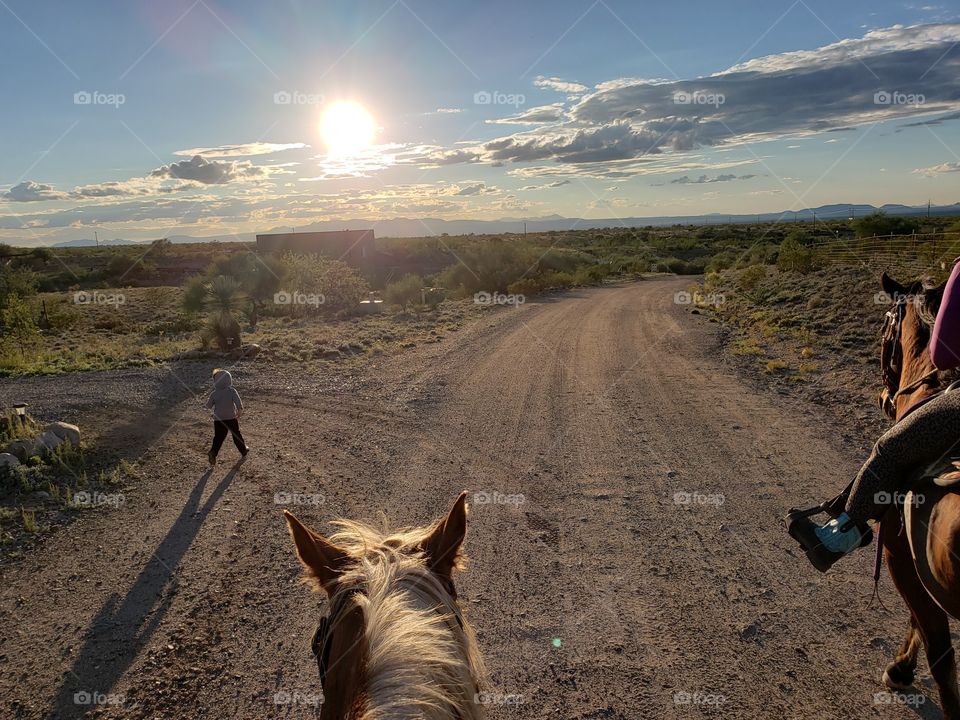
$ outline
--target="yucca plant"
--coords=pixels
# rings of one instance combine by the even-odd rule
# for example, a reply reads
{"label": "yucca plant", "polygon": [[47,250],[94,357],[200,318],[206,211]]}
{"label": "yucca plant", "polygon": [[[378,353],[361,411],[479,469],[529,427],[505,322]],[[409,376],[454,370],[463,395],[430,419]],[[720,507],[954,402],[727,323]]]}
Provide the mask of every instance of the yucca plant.
{"label": "yucca plant", "polygon": [[220,350],[224,352],[241,347],[241,326],[235,317],[241,310],[246,299],[239,282],[231,276],[219,275],[208,281],[193,283],[184,300],[185,309],[189,312],[203,310],[208,313],[207,324],[202,334],[204,343],[215,340]]}

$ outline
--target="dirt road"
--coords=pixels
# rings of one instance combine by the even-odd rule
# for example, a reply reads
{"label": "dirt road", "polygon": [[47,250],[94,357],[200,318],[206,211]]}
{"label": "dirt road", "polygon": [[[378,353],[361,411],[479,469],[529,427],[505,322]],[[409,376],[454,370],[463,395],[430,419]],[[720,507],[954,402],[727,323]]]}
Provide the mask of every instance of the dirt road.
{"label": "dirt road", "polygon": [[[159,440],[135,434],[150,423],[126,423],[130,443],[142,442],[144,479],[116,509],[98,511],[55,535],[29,558],[4,568],[0,590],[0,691],[4,716],[21,718],[116,717],[313,717],[317,680],[307,643],[323,603],[297,582],[299,572],[277,503],[305,493],[293,511],[322,529],[333,516],[372,517],[382,509],[399,523],[427,523],[444,511],[460,489],[475,492],[468,544],[472,564],[458,585],[499,693],[522,696],[522,704],[491,707],[492,718],[679,718],[938,717],[932,698],[916,709],[885,702],[878,676],[900,640],[906,614],[885,578],[881,592],[892,613],[868,608],[872,553],[864,552],[822,577],[809,568],[780,528],[784,509],[842,488],[858,459],[840,440],[842,428],[795,401],[751,387],[719,355],[716,328],[672,303],[683,279],[665,279],[586,291],[493,314],[442,341],[382,360],[353,377],[281,377],[253,364],[235,373],[249,410],[245,429],[256,451],[242,468],[231,471],[232,447],[211,474],[204,466],[208,424],[190,392],[205,390],[206,373],[190,373],[180,385],[158,375],[151,382],[168,386]],[[48,379],[8,386],[4,392],[38,394],[64,380]],[[86,378],[88,391],[109,397],[110,378]],[[278,690],[295,703],[275,705]]]}

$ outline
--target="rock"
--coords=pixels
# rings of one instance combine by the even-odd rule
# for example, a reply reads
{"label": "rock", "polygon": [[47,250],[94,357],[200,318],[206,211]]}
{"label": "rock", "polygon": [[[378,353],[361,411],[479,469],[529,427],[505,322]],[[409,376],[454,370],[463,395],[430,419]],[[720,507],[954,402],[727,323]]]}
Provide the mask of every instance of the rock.
{"label": "rock", "polygon": [[68,441],[71,445],[75,447],[79,446],[81,437],[79,427],[75,425],[64,422],[53,422],[45,428],[45,432],[51,432],[62,440]]}
{"label": "rock", "polygon": [[36,443],[33,439],[23,438],[12,442],[6,447],[6,453],[14,455],[19,460],[23,462],[36,453]]}
{"label": "rock", "polygon": [[52,432],[45,432],[37,438],[37,440],[34,452],[44,450],[52,452],[67,441],[61,438]]}
{"label": "rock", "polygon": [[16,456],[12,454],[8,453],[0,453],[0,468],[12,468],[17,466],[21,463]]}

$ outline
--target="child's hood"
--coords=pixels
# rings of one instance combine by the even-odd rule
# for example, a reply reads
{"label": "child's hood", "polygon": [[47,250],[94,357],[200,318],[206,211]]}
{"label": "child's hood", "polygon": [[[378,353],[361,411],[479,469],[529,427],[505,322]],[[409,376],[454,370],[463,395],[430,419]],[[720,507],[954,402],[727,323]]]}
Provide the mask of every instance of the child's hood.
{"label": "child's hood", "polygon": [[215,371],[214,382],[215,389],[220,389],[227,388],[232,386],[232,377],[229,371],[224,370]]}

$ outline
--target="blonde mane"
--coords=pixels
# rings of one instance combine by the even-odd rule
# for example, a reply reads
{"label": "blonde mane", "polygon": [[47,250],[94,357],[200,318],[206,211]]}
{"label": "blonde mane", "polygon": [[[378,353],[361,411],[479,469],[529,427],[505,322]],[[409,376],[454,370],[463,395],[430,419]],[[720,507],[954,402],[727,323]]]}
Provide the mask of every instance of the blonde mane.
{"label": "blonde mane", "polygon": [[[350,592],[360,585],[367,593],[354,596],[364,615],[364,635],[368,646],[366,702],[362,720],[399,720],[404,719],[449,720],[453,718],[475,720],[487,716],[476,696],[485,687],[485,672],[473,631],[465,621],[459,622],[460,613],[455,601],[427,565],[424,555],[418,549],[431,529],[378,530],[362,523],[340,520],[335,523],[340,529],[330,539],[358,560],[342,577],[342,592]],[[338,599],[335,595],[330,602],[335,607]]]}

